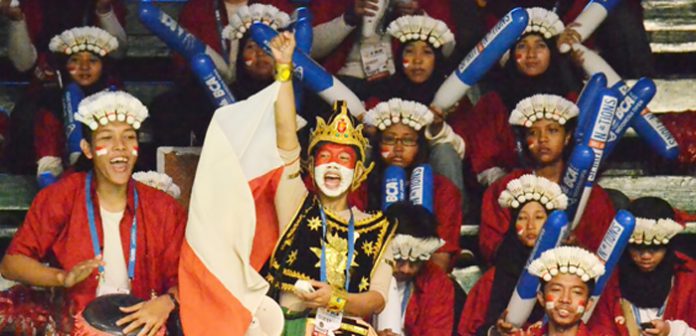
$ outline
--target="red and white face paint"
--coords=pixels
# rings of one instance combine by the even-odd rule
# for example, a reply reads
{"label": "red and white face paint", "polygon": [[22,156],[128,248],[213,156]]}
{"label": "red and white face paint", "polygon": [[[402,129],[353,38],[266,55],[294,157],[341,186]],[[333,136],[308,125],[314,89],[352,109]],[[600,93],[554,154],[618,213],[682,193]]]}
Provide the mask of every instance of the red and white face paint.
{"label": "red and white face paint", "polygon": [[336,197],[341,195],[347,191],[351,185],[353,180],[356,161],[356,155],[354,150],[350,146],[328,143],[319,148],[315,156],[314,177],[314,181],[322,193],[329,197]]}
{"label": "red and white face paint", "polygon": [[545,297],[545,306],[546,310],[553,310],[555,307],[555,297],[552,295],[548,295],[548,293]]}
{"label": "red and white face paint", "polygon": [[103,156],[108,154],[109,152],[108,148],[101,146],[95,146],[95,152],[96,156]]}
{"label": "red and white face paint", "polygon": [[586,310],[586,302],[585,300],[581,300],[578,302],[577,313],[580,315],[584,314],[584,313]]}
{"label": "red and white face paint", "polygon": [[404,59],[402,62],[402,65],[404,69],[407,69],[410,65],[410,61],[408,59]]}
{"label": "red and white face paint", "polygon": [[246,67],[251,67],[254,63],[254,58],[249,57],[245,57],[244,59],[244,63]]}
{"label": "red and white face paint", "polygon": [[134,156],[138,156],[139,154],[139,146],[134,146],[132,150],[131,151],[132,155]]}

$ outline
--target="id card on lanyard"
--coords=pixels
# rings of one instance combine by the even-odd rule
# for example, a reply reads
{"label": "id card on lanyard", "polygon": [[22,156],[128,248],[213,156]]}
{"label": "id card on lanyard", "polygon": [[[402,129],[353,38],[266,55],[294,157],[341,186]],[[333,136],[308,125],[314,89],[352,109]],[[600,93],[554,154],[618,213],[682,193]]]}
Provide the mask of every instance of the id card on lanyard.
{"label": "id card on lanyard", "polygon": [[[341,312],[330,311],[324,307],[317,310],[314,327],[312,334],[314,336],[328,336],[333,335],[333,331],[340,329],[343,313]],[[355,233],[354,217],[351,209],[348,231],[348,253],[345,271],[345,278],[344,289],[348,291],[350,283],[350,270],[354,255],[354,247],[355,243],[354,239]],[[321,204],[319,208],[322,224],[322,230],[323,234],[322,245],[322,251],[320,263],[320,282],[327,283],[326,247],[327,241],[327,222],[326,215]]]}
{"label": "id card on lanyard", "polygon": [[[95,257],[99,256],[102,254],[100,246],[95,217],[94,204],[91,193],[91,186],[93,178],[93,171],[90,171],[87,175],[85,185],[85,194],[87,213],[91,239]],[[129,282],[130,282],[134,279],[137,245],[137,211],[139,203],[139,198],[137,190],[134,186],[133,188],[134,194],[134,209],[132,222],[130,232],[130,241],[128,267],[127,266]],[[104,266],[100,265],[98,268],[100,285],[104,285]],[[124,293],[124,289],[108,289],[106,285],[105,289],[100,289],[100,292],[108,291]]]}

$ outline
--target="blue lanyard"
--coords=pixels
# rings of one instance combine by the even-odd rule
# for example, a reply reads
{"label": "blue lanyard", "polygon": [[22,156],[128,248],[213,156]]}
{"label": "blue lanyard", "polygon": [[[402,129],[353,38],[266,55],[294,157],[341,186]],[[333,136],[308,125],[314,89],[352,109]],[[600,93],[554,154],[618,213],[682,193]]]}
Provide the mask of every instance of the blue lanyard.
{"label": "blue lanyard", "polygon": [[406,285],[405,283],[406,289],[405,287],[404,295],[402,299],[401,308],[401,317],[403,318],[406,312],[406,311],[410,297],[411,291],[412,290],[410,281],[409,283],[408,281]]}
{"label": "blue lanyard", "polygon": [[[345,282],[344,289],[349,292],[350,276],[350,271],[354,254],[354,220],[352,210],[350,212],[350,216],[348,232],[348,255],[345,273]],[[327,221],[325,213],[321,204],[319,206],[322,223],[322,230],[323,234],[322,247],[320,275],[321,282],[327,283],[326,258],[327,229]]]}
{"label": "blue lanyard", "polygon": [[222,16],[220,8],[220,0],[216,0],[214,3],[214,11],[216,22],[217,31],[220,38],[221,47],[223,59],[229,64],[229,53],[230,53],[229,49],[228,40],[223,37],[222,34],[224,28],[222,22]]}
{"label": "blue lanyard", "polygon": [[[95,257],[101,255],[101,251],[99,241],[97,230],[95,222],[94,209],[91,193],[91,184],[93,177],[93,173],[91,170],[87,175],[85,187],[87,212],[92,243]],[[128,276],[131,281],[134,277],[137,245],[137,210],[139,201],[139,197],[137,191],[134,186],[134,198],[135,208],[131,227],[130,238],[130,246],[128,266]],[[104,274],[104,267],[100,265],[98,269],[100,274]]]}
{"label": "blue lanyard", "polygon": [[[636,322],[639,327],[642,322],[639,310],[635,304],[631,303],[631,305]],[[663,316],[666,306],[666,300],[665,302],[662,306],[658,311],[657,318],[661,318]]]}

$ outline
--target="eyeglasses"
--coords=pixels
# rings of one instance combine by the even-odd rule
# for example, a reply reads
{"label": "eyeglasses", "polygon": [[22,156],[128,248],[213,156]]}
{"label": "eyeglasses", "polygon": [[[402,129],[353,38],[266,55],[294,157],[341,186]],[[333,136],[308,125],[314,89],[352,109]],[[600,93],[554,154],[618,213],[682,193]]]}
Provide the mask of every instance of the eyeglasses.
{"label": "eyeglasses", "polygon": [[396,145],[397,143],[401,143],[401,145],[408,147],[412,147],[417,145],[417,139],[413,138],[398,138],[391,136],[386,135],[388,136],[383,136],[381,142],[384,145]]}

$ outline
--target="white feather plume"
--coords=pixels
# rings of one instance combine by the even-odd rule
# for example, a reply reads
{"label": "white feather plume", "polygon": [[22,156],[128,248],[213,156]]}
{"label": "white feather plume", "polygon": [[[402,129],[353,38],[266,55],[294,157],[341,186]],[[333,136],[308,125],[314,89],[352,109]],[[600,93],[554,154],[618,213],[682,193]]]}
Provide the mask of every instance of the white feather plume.
{"label": "white feather plume", "polygon": [[575,117],[579,114],[579,109],[575,104],[564,98],[556,95],[546,94],[537,94],[519,101],[509,118],[509,123],[516,126],[531,127],[536,120],[544,119],[551,120],[563,125],[569,120]]}
{"label": "white feather plume", "polygon": [[528,268],[529,273],[543,279],[545,281],[550,281],[552,277],[561,273],[568,274],[574,274],[580,277],[584,283],[592,279],[596,279],[603,275],[605,271],[604,263],[594,254],[582,248],[570,246],[561,246],[543,252],[541,256],[531,262]]}
{"label": "white feather plume", "polygon": [[629,239],[629,243],[645,245],[663,245],[668,244],[671,239],[684,229],[682,225],[669,218],[664,218],[657,220],[637,217],[636,220],[636,225],[634,231]]}
{"label": "white feather plume", "polygon": [[49,50],[56,53],[60,53],[68,55],[83,51],[89,51],[103,57],[118,48],[118,41],[114,36],[102,29],[97,27],[76,27],[65,31],[53,37],[49,43]]}
{"label": "white feather plume", "polygon": [[449,28],[443,21],[422,15],[412,16],[414,15],[405,15],[391,22],[387,29],[389,34],[403,43],[410,41],[422,41],[430,43],[434,48],[438,48],[442,47],[443,55],[447,57],[453,50],[455,42],[454,35]]}
{"label": "white feather plume", "polygon": [[117,121],[125,122],[133,126],[134,129],[139,129],[142,123],[148,116],[148,109],[139,100],[127,92],[121,91],[103,91],[94,94],[83,99],[79,105],[78,110],[75,114],[75,119],[87,125],[90,129],[95,130],[101,125],[105,125],[110,122]]}
{"label": "white feather plume", "polygon": [[413,262],[418,261],[425,261],[429,260],[432,254],[445,244],[442,239],[436,237],[430,238],[418,238],[410,235],[398,234],[394,236],[391,242],[391,247],[393,254],[393,260],[405,260]]}
{"label": "white feather plume", "polygon": [[366,113],[364,120],[365,124],[376,127],[383,130],[395,123],[401,123],[419,131],[424,127],[430,124],[433,120],[433,114],[428,107],[417,102],[409,101],[397,98],[393,98],[388,101],[380,103]]}
{"label": "white feather plume", "polygon": [[509,181],[506,187],[499,196],[498,201],[499,205],[504,208],[511,208],[516,209],[531,201],[536,201],[549,210],[564,210],[567,206],[567,197],[563,194],[559,185],[543,177],[530,174],[525,174],[516,179]]}
{"label": "white feather plume", "polygon": [[526,28],[525,29],[525,33],[529,33],[534,32],[539,33],[544,36],[545,40],[564,32],[565,27],[557,14],[553,12],[540,7],[526,8],[529,16],[529,20]]}
{"label": "white feather plume", "polygon": [[149,171],[145,172],[143,171],[141,172],[137,172],[132,175],[132,178],[137,181],[159,190],[164,192],[168,194],[174,198],[178,199],[181,193],[179,186],[175,184],[171,177],[164,173],[160,173],[155,171]]}
{"label": "white feather plume", "polygon": [[234,40],[241,39],[248,30],[251,25],[255,23],[263,23],[268,25],[274,29],[285,28],[290,22],[290,16],[276,7],[271,5],[266,5],[257,3],[247,6],[242,6],[238,8],[237,12],[228,19],[229,23],[222,31],[223,38],[230,40]]}

